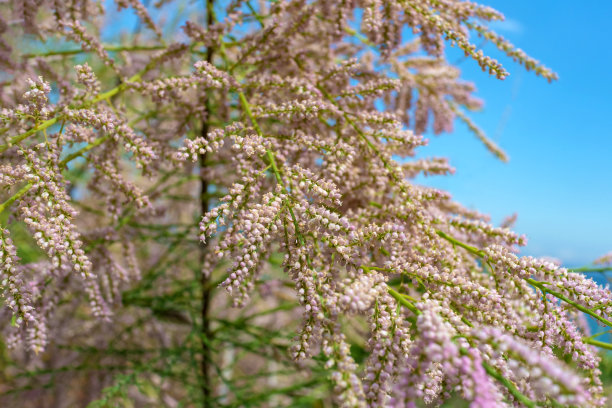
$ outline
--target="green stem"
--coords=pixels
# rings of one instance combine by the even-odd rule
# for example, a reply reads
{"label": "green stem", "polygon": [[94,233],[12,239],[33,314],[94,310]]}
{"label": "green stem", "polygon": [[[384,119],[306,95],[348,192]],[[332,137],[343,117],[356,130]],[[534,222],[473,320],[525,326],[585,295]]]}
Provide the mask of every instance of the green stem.
{"label": "green stem", "polygon": [[[245,113],[249,119],[258,135],[263,138],[264,135],[257,121],[252,112],[249,104],[244,93],[241,90],[238,95]],[[275,156],[272,150],[266,149],[266,157],[272,169],[276,179],[285,192],[289,193],[289,191],[284,184],[282,178],[281,173],[276,163]],[[300,243],[305,243],[305,240],[299,231],[299,225],[293,209],[287,199],[285,203],[287,207],[291,217]]]}
{"label": "green stem", "polygon": [[[108,52],[118,52],[127,51],[131,52],[144,51],[152,51],[166,49],[167,47],[163,45],[148,46],[144,45],[106,45],[102,47]],[[75,55],[92,52],[91,51],[80,48],[79,49],[61,50],[54,50],[37,53],[30,53],[22,55],[24,59],[43,57],[56,56],[63,55],[61,56]]]}
{"label": "green stem", "polygon": [[[547,292],[577,309],[585,313],[609,327],[612,327],[612,321],[600,316],[591,310],[571,300],[561,293],[546,287],[544,282],[537,281],[531,278],[525,278],[527,282],[543,291]],[[486,255],[482,250],[464,243],[456,239],[441,231],[435,231],[439,236],[456,245],[467,250],[472,253],[482,258]]]}
{"label": "green stem", "polygon": [[48,120],[47,120],[27,131],[10,139],[8,143],[0,146],[0,153],[4,152],[10,147],[17,143],[18,143],[39,131],[46,129],[51,126],[55,124],[59,121],[60,117],[61,116],[57,116],[53,118]]}
{"label": "green stem", "polygon": [[582,342],[593,345],[597,347],[609,350],[612,350],[612,344],[610,343],[599,341],[592,338],[586,338],[582,340],[584,341]]}
{"label": "green stem", "polygon": [[7,208],[15,201],[20,198],[28,191],[34,186],[30,183],[25,184],[20,190],[7,200],[4,203],[0,204],[0,214]]}
{"label": "green stem", "polygon": [[[140,71],[128,79],[127,81],[108,91],[98,95],[90,101],[88,101],[74,108],[77,109],[84,108],[95,104],[99,102],[110,98],[127,89],[129,83],[139,81],[144,74],[156,66],[156,60],[153,60]],[[17,135],[9,139],[8,143],[0,146],[0,154],[15,144],[20,142],[42,130],[44,130],[57,123],[62,117],[61,113],[53,118],[47,120],[41,123],[29,130],[19,135]]]}
{"label": "green stem", "polygon": [[87,152],[95,147],[99,146],[101,144],[105,141],[109,139],[110,135],[105,135],[105,136],[98,138],[89,144],[80,149],[79,150],[68,155],[61,161],[59,165],[62,168],[66,167],[68,163]]}
{"label": "green stem", "polygon": [[399,304],[406,307],[410,310],[415,314],[417,315],[422,314],[420,310],[416,308],[416,306],[410,302],[401,294],[389,286],[388,289],[389,294],[397,300]]}
{"label": "green stem", "polygon": [[485,253],[477,248],[464,243],[454,238],[442,231],[436,230],[436,234],[441,237],[450,242],[458,246],[467,250],[473,254],[478,256],[480,257],[484,257]]}
{"label": "green stem", "polygon": [[575,302],[568,298],[564,295],[560,293],[550,289],[544,286],[544,282],[540,282],[535,280],[531,278],[527,278],[526,281],[535,287],[536,287],[545,292],[549,293],[579,310],[585,313],[609,327],[612,327],[612,322],[605,318],[598,315],[591,310]]}
{"label": "green stem", "polygon": [[[75,152],[70,154],[63,159],[59,164],[60,169],[65,169],[69,162],[81,156],[92,149],[98,146],[110,138],[108,134],[97,139]],[[32,183],[27,183],[16,193],[0,205],[0,215],[14,202],[25,194],[32,187]],[[136,123],[148,115],[145,114],[129,122],[128,124],[132,124]]]}
{"label": "green stem", "polygon": [[590,266],[585,266],[577,268],[568,268],[568,271],[573,272],[601,272],[612,271],[612,265],[610,266],[604,266],[600,267]]}
{"label": "green stem", "polygon": [[[213,406],[213,383],[210,368],[215,366],[213,358],[213,349],[211,344],[214,337],[211,327],[211,313],[212,309],[211,304],[213,289],[211,285],[211,271],[200,270],[200,292],[202,297],[200,311],[200,316],[202,321],[202,325],[200,335],[201,339],[202,357],[200,369],[202,377],[202,390],[204,402],[204,407],[208,408]],[[208,91],[205,95],[204,111],[202,117],[201,137],[207,140],[209,136],[210,120],[212,116],[213,110],[211,99],[211,95]],[[205,174],[201,172],[200,188],[200,210],[202,218],[208,212],[210,203],[207,195],[209,183]],[[214,0],[205,0],[206,12],[206,27],[209,28],[215,23]],[[205,61],[211,65],[213,62],[213,57],[215,53],[215,48],[209,46],[206,48]],[[205,243],[200,246],[200,263],[204,265],[208,251],[208,244]],[[207,166],[207,152],[199,154],[199,162],[201,171]]]}
{"label": "green stem", "polygon": [[526,406],[526,407],[533,408],[537,407],[537,403],[531,400],[527,397],[509,380],[501,375],[494,367],[483,361],[482,364],[483,367],[489,376],[495,379],[507,388],[510,393],[520,402]]}
{"label": "green stem", "polygon": [[603,332],[596,333],[584,339],[594,339],[603,335],[607,334],[612,333],[612,330],[607,330]]}

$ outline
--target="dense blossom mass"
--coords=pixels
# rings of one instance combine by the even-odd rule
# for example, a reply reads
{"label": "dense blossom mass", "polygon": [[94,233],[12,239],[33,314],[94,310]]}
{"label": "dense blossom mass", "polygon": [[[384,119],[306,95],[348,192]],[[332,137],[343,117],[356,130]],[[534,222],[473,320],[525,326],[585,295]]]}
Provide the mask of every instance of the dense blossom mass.
{"label": "dense blossom mass", "polygon": [[[605,406],[598,355],[585,318],[612,328],[612,293],[582,274],[549,261],[517,255],[526,238],[491,224],[487,216],[461,206],[448,193],[414,183],[419,175],[447,175],[455,171],[446,158],[414,159],[415,151],[428,142],[422,135],[452,131],[456,119],[465,122],[484,146],[503,161],[507,155],[470,120],[467,112],[481,107],[473,85],[460,79],[460,71],[446,60],[449,47],[456,47],[486,72],[503,80],[507,69],[473,45],[485,40],[528,70],[550,81],[555,74],[486,26],[504,16],[491,8],[463,0],[180,1],[11,0],[0,5],[0,275],[4,309],[0,319],[15,370],[0,397],[47,401],[44,389],[55,387],[55,406],[113,406],[113,398],[129,398],[136,406],[289,406],[295,391],[346,407],[439,405],[454,396],[468,401],[472,407]],[[110,20],[119,10],[133,10],[126,23],[120,36]],[[251,397],[241,387],[281,390]],[[68,390],[78,383],[90,392],[80,396]],[[604,266],[612,263],[610,253],[598,261]],[[133,32],[127,26],[129,18],[138,21]],[[86,384],[79,372],[92,371]],[[253,374],[250,380],[239,380],[239,374]]]}

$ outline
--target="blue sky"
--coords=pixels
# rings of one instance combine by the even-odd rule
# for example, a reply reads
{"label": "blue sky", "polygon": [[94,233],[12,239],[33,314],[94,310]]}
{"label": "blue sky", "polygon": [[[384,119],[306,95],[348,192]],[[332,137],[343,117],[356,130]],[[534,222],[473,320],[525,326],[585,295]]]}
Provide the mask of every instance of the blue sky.
{"label": "blue sky", "polygon": [[502,62],[512,75],[502,82],[483,73],[474,61],[467,60],[459,64],[464,77],[476,83],[479,97],[486,101],[482,112],[471,114],[472,119],[510,155],[510,163],[502,163],[494,159],[462,124],[457,123],[454,133],[430,137],[430,145],[421,151],[422,156],[447,156],[458,172],[453,176],[427,178],[420,181],[451,192],[455,199],[465,205],[489,214],[496,223],[514,212],[519,213],[515,231],[528,235],[529,243],[523,253],[540,256],[551,256],[562,260],[568,266],[583,265],[612,249],[612,137],[610,123],[612,119],[612,80],[611,76],[612,2],[600,1],[585,3],[566,0],[510,1],[495,0],[484,3],[504,12],[507,20],[493,27],[513,43],[557,72],[561,78],[552,84],[524,70],[490,46],[485,46],[485,51]]}

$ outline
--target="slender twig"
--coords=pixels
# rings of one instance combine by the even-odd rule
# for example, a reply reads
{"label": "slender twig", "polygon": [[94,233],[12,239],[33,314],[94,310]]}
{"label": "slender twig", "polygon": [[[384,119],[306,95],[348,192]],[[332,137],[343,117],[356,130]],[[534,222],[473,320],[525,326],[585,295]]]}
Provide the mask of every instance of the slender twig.
{"label": "slender twig", "polygon": [[592,338],[584,338],[582,342],[593,345],[597,347],[602,348],[609,350],[612,350],[612,344],[610,343],[599,341]]}
{"label": "slender twig", "polygon": [[531,278],[527,278],[526,281],[546,293],[549,293],[557,298],[599,321],[608,327],[612,327],[612,321],[609,320],[599,315],[591,310],[568,298],[564,295],[545,286],[546,283],[544,282],[537,281]]}
{"label": "slender twig", "polygon": [[575,268],[568,268],[568,271],[573,272],[596,272],[600,273],[610,271],[612,271],[612,265],[608,266],[586,266]]}
{"label": "slender twig", "polygon": [[[130,83],[140,81],[143,75],[157,66],[158,61],[157,57],[151,61],[141,70],[131,77],[125,82],[123,82],[114,88],[99,94],[91,100],[74,107],[75,109],[86,108],[96,104],[101,101],[108,100],[112,97],[126,90]],[[60,112],[54,117],[49,119],[37,125],[25,132],[8,139],[8,143],[0,145],[0,154],[12,146],[24,140],[40,131],[43,131],[59,122],[64,117]]]}
{"label": "slender twig", "polygon": [[522,393],[515,385],[515,384],[498,372],[494,367],[483,361],[482,364],[483,367],[489,376],[495,379],[499,382],[520,402],[527,407],[532,408],[537,407],[537,403],[531,400]]}
{"label": "slender twig", "polygon": [[[162,45],[104,45],[103,48],[108,52],[118,52],[127,51],[131,52],[144,51],[153,51],[166,49],[166,46]],[[92,52],[89,50],[80,49],[55,50],[45,51],[36,53],[30,53],[22,55],[22,58],[27,59],[32,58],[56,56],[69,56]]]}
{"label": "slender twig", "polygon": [[[212,334],[210,325],[211,321],[210,316],[210,308],[212,287],[210,284],[211,275],[210,271],[201,270],[200,273],[200,284],[202,300],[201,309],[202,329],[200,334],[201,338],[202,352],[201,368],[202,380],[202,390],[204,401],[204,408],[212,407],[212,388],[209,365],[212,361],[212,351],[210,346]],[[199,154],[199,161],[201,174],[200,191],[200,211],[203,217],[209,208],[209,199],[207,192],[209,183],[204,172],[207,160],[207,152]],[[205,107],[202,120],[201,136],[205,139],[208,137],[212,107],[210,95],[205,95]],[[206,0],[207,27],[213,25],[215,17],[214,14],[214,0]],[[205,260],[207,253],[207,243],[202,243],[200,247],[200,257],[201,265],[205,265]],[[209,63],[213,62],[214,48],[210,46],[206,50],[205,60]]]}

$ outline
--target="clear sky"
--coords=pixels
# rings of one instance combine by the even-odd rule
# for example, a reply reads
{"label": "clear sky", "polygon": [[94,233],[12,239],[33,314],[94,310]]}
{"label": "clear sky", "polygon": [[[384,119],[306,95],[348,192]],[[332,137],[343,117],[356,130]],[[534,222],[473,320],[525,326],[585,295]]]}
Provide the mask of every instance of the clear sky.
{"label": "clear sky", "polygon": [[510,155],[510,163],[497,162],[464,126],[458,122],[454,134],[430,137],[430,145],[422,150],[422,156],[447,156],[457,170],[454,176],[427,178],[419,181],[450,191],[456,201],[491,215],[494,222],[498,224],[507,214],[519,213],[515,230],[527,235],[529,242],[524,254],[556,257],[570,267],[585,264],[612,249],[612,138],[610,122],[612,118],[612,2],[602,0],[590,2],[563,0],[519,0],[511,1],[491,0],[482,2],[501,11],[506,15],[506,21],[495,25],[495,29],[513,43],[557,72],[561,78],[552,84],[524,70],[490,46],[485,46],[485,52],[501,61],[512,75],[502,82],[483,73],[474,61],[467,60],[459,64],[464,77],[476,83],[479,97],[486,101],[483,111],[471,115],[472,119]]}

